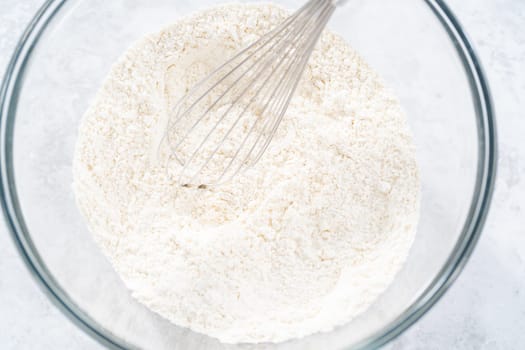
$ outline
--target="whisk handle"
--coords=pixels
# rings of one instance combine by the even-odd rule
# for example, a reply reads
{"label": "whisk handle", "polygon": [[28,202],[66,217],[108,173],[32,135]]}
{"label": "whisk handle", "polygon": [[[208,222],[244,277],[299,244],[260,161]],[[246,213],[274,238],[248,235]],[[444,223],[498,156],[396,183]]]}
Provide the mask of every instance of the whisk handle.
{"label": "whisk handle", "polygon": [[349,1],[347,0],[332,0],[333,5],[339,7],[344,5]]}

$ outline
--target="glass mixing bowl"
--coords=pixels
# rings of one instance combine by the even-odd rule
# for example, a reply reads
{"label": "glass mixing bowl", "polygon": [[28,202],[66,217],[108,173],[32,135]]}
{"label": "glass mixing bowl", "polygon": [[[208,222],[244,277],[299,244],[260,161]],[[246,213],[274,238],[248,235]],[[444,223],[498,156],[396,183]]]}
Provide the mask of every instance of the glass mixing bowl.
{"label": "glass mixing bowl", "polygon": [[[47,1],[21,39],[8,69],[1,91],[1,199],[7,224],[24,260],[42,287],[59,308],[83,329],[102,343],[112,348],[177,349],[181,348],[226,349],[247,348],[242,345],[225,345],[212,338],[175,326],[148,310],[132,298],[93,241],[76,207],[72,189],[72,158],[79,121],[112,64],[134,40],[200,8],[215,4],[214,0],[91,0]],[[248,347],[255,349],[373,348],[398,335],[432,306],[457,276],[472,250],[479,235],[489,206],[495,173],[496,149],[495,127],[487,84],[471,45],[454,17],[441,0],[352,0],[345,6],[337,9],[329,25],[359,51],[397,93],[407,113],[417,147],[422,183],[421,216],[415,242],[405,265],[389,289],[363,315],[333,331],[279,344],[265,344]],[[297,9],[301,1],[288,1],[282,5]]]}

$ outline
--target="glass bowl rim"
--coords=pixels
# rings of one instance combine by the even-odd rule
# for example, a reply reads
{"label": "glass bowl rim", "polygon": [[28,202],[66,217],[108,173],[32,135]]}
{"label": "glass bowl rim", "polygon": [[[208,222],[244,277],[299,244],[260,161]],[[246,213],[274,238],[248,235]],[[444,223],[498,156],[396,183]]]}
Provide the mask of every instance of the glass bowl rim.
{"label": "glass bowl rim", "polygon": [[[477,177],[469,211],[461,234],[443,267],[428,286],[404,312],[370,336],[353,345],[352,349],[367,349],[379,347],[399,335],[429,310],[455,280],[466,263],[481,233],[490,205],[496,176],[497,146],[495,119],[488,83],[474,48],[458,21],[443,0],[422,0],[428,5],[444,28],[455,47],[468,78],[477,119],[478,153]],[[34,48],[45,28],[68,0],[47,0],[35,15],[20,38],[8,65],[0,89],[0,198],[6,225],[24,262],[32,275],[49,298],[69,319],[101,344],[113,349],[129,349],[134,347],[102,327],[71,300],[46,267],[33,243],[24,221],[16,190],[12,152],[13,130],[19,93],[23,83],[24,74]]]}

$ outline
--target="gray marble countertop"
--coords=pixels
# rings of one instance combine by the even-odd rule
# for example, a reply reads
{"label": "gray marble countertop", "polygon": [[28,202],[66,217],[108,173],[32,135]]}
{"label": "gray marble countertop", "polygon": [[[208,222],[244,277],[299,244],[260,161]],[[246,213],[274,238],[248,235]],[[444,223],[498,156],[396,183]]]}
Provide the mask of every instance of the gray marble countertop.
{"label": "gray marble countertop", "polygon": [[[482,236],[468,264],[456,282],[439,302],[419,321],[407,331],[384,348],[389,349],[517,349],[525,342],[525,211],[525,145],[523,139],[525,132],[525,42],[525,2],[521,0],[450,0],[449,3],[475,44],[489,79],[496,111],[499,136],[499,170],[492,207]],[[5,227],[0,224],[0,349],[101,349],[100,345],[71,323],[47,298],[32,278],[21,260]],[[0,0],[0,72],[4,71],[17,40],[30,19],[43,1],[39,0]]]}

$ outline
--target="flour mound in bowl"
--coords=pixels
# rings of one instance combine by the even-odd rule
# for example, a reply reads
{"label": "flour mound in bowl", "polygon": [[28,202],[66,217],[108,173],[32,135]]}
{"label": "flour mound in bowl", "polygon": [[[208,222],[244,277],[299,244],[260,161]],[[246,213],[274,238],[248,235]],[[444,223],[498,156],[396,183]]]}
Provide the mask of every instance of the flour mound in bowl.
{"label": "flour mound in bowl", "polygon": [[113,67],[81,123],[74,161],[74,189],[79,208],[85,217],[93,236],[135,298],[152,310],[176,324],[215,337],[224,342],[277,342],[333,329],[363,313],[390,284],[406,258],[414,237],[418,217],[419,183],[414,147],[399,100],[386,89],[378,76],[342,38],[328,31],[324,32],[310,60],[297,91],[270,147],[256,166],[225,185],[203,189],[179,187],[168,170],[168,153],[159,146],[170,110],[183,94],[217,65],[282,21],[288,14],[285,10],[270,4],[239,5],[212,8],[182,19],[159,32],[145,37],[132,46]]}

